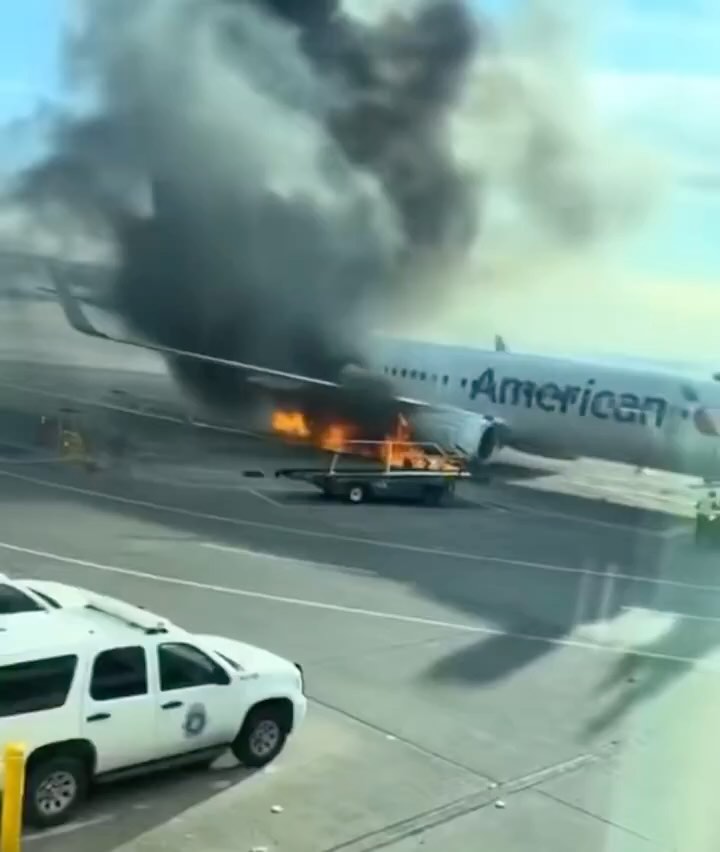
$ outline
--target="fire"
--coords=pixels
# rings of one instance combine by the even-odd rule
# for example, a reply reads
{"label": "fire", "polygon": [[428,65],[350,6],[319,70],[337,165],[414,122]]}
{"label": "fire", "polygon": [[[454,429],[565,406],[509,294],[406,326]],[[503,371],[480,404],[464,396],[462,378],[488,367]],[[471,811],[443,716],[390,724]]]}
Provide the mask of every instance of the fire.
{"label": "fire", "polygon": [[412,443],[410,425],[406,418],[400,413],[397,420],[397,425],[393,434],[385,436],[385,440],[380,447],[380,454],[383,461],[391,467],[416,468],[424,469],[430,459],[421,447]]}
{"label": "fire", "polygon": [[420,444],[412,442],[412,430],[407,419],[399,414],[396,427],[393,433],[385,436],[384,441],[370,442],[357,441],[357,427],[344,423],[334,423],[315,431],[311,427],[304,413],[300,411],[285,411],[277,410],[272,415],[272,428],[274,432],[288,437],[305,440],[327,451],[338,453],[342,452],[380,460],[385,464],[395,468],[422,470],[457,470],[459,466],[443,455],[428,453]]}
{"label": "fire", "polygon": [[300,411],[286,411],[278,410],[272,413],[271,425],[274,432],[288,437],[309,440],[323,449],[333,452],[341,452],[345,450],[348,443],[354,436],[354,431],[350,425],[337,423],[331,425],[324,429],[318,434],[314,434],[304,413]]}
{"label": "fire", "polygon": [[272,416],[272,430],[284,435],[300,438],[311,438],[311,432],[307,424],[305,417],[302,412],[297,411],[293,412],[275,411]]}
{"label": "fire", "polygon": [[341,452],[346,449],[348,441],[351,440],[351,430],[347,427],[340,424],[335,424],[330,426],[320,435],[319,444],[323,449],[335,452]]}

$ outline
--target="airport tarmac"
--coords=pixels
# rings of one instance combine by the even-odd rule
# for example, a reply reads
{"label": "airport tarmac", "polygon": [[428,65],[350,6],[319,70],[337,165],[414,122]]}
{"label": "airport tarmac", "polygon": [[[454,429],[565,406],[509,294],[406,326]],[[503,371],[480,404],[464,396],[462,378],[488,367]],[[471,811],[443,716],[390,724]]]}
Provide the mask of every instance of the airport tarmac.
{"label": "airport tarmac", "polygon": [[[260,849],[300,852],[437,849],[450,852],[479,848],[578,852],[672,849],[704,852],[718,845],[714,815],[714,781],[719,754],[714,735],[720,639],[720,588],[715,555],[695,551],[683,512],[619,505],[606,490],[602,500],[529,488],[531,473],[503,471],[496,481],[464,487],[456,504],[442,509],[407,505],[348,505],[323,501],[311,490],[273,478],[272,470],[305,452],[232,437],[219,441],[204,435],[193,444],[149,441],[130,459],[93,471],[8,442],[0,466],[0,548],[3,570],[15,575],[52,577],[142,603],[193,629],[233,635],[302,662],[307,672],[309,719],[274,766],[254,775],[222,762],[208,773],[177,773],[99,792],[72,824],[45,835],[28,834],[25,848],[42,852],[153,852],[164,849],[211,852]],[[614,471],[619,498],[633,488],[635,473]],[[265,472],[262,478],[243,478],[247,470]]]}
{"label": "airport tarmac", "polygon": [[[718,558],[692,546],[692,480],[582,460],[564,462],[503,453],[488,482],[464,486],[454,506],[348,505],[323,501],[313,490],[273,478],[276,467],[307,461],[306,450],[191,426],[160,360],[147,353],[82,339],[56,320],[57,306],[16,303],[3,312],[8,332],[0,340],[0,549],[2,570],[18,576],[50,577],[116,595],[161,611],[191,629],[227,633],[304,663],[310,704],[308,719],[276,764],[254,775],[221,760],[210,772],[178,772],[99,791],[73,823],[46,834],[27,833],[24,847],[32,852],[220,852],[257,849],[313,852],[426,849],[459,852],[482,848],[512,852],[631,852],[661,849],[706,852],[720,848],[715,818],[720,622]],[[60,460],[50,445],[27,444],[40,417],[59,414],[88,424],[92,438],[106,430],[130,434],[128,454],[118,459],[97,441],[99,469]]]}

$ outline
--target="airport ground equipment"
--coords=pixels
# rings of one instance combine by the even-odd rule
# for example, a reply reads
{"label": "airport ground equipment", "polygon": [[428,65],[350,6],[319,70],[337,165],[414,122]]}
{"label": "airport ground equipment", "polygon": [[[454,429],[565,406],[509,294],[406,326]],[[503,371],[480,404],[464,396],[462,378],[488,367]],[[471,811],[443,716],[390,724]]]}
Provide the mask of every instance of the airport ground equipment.
{"label": "airport ground equipment", "polygon": [[440,505],[450,501],[455,493],[457,482],[471,477],[464,457],[450,455],[434,444],[368,441],[348,441],[341,451],[334,452],[328,468],[283,468],[276,470],[275,477],[306,482],[315,486],[329,499],[339,499],[355,504],[381,499],[416,500],[432,505]]}
{"label": "airport ground equipment", "polygon": [[716,491],[711,490],[697,503],[696,512],[695,538],[697,544],[705,546],[713,546],[717,547],[720,543],[720,499]]}

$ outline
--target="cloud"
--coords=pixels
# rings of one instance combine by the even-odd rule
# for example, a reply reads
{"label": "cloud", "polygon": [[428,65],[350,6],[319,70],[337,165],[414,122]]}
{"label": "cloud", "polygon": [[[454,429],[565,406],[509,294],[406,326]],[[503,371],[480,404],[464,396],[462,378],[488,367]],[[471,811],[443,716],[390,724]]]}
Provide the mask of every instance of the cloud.
{"label": "cloud", "polygon": [[420,319],[409,323],[402,331],[410,337],[450,341],[474,346],[491,345],[494,333],[503,333],[510,347],[518,351],[589,354],[609,356],[621,353],[627,356],[705,363],[717,355],[717,368],[720,364],[717,342],[717,317],[720,313],[720,289],[717,282],[688,278],[666,279],[636,276],[630,270],[620,271],[612,258],[584,253],[573,257],[568,254],[521,259],[503,269],[488,271],[503,278],[503,288],[486,287],[481,296],[469,285],[466,296],[441,307],[429,323]]}
{"label": "cloud", "polygon": [[609,119],[628,129],[638,138],[652,146],[665,160],[673,177],[691,188],[716,192],[720,181],[720,75],[609,71],[602,71],[591,76],[594,94],[600,107]]}

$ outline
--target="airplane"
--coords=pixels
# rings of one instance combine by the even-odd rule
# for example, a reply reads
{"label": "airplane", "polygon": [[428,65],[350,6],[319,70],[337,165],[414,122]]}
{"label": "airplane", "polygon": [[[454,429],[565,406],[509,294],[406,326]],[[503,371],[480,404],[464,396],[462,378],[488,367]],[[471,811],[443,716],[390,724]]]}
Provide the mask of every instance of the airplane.
{"label": "airplane", "polygon": [[[499,334],[492,350],[372,336],[367,347],[365,368],[358,371],[386,381],[398,409],[412,426],[413,437],[465,455],[473,466],[489,465],[503,446],[533,454],[558,458],[588,457],[698,477],[708,484],[720,481],[720,381],[717,375],[698,378],[677,370],[641,365],[612,364],[512,352]],[[251,382],[270,393],[311,389],[329,395],[346,392],[352,385],[167,347],[147,341],[101,331],[88,317],[68,282],[73,263],[32,257],[45,263],[69,325],[83,335],[156,352],[171,358],[189,358],[239,370]]]}
{"label": "airplane", "polygon": [[560,458],[588,457],[699,477],[709,483],[720,476],[720,382],[711,376],[705,380],[655,367],[600,364],[572,359],[513,353],[499,337],[494,351],[416,341],[376,340],[369,355],[375,369],[388,376],[399,394],[422,399],[427,406],[416,413],[416,428],[422,433],[455,435],[454,442],[487,464],[502,445],[537,455]]}

